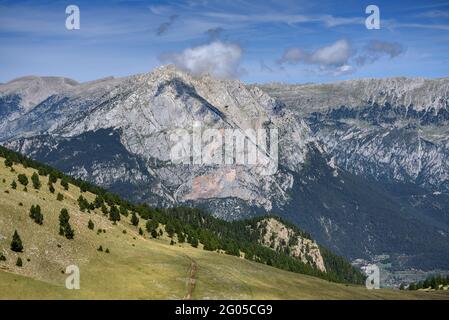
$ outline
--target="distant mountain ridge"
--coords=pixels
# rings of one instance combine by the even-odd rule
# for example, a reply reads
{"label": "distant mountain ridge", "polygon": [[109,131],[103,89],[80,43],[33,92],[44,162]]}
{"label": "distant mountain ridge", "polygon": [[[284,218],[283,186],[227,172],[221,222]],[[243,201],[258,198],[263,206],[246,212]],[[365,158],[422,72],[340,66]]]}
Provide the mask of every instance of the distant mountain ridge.
{"label": "distant mountain ridge", "polygon": [[374,79],[347,80],[326,84],[284,84],[280,83],[262,84],[254,85],[260,88],[276,97],[280,98],[285,104],[297,108],[300,113],[307,114],[314,112],[321,112],[329,110],[339,106],[346,106],[349,108],[358,108],[365,104],[378,105],[383,105],[388,104],[396,108],[405,107],[409,110],[430,112],[448,108],[449,88],[449,78],[428,79],[420,78],[392,77],[394,78]]}
{"label": "distant mountain ridge", "polygon": [[338,165],[354,173],[373,178],[380,181],[413,183],[432,191],[447,192],[449,187],[449,169],[448,165],[449,147],[449,132],[447,128],[449,121],[449,78],[429,80],[418,78],[392,78],[379,80],[372,79],[344,81],[333,84],[313,85],[272,85],[260,86],[268,93],[284,102],[290,110],[304,118],[330,154],[335,156],[335,160]]}

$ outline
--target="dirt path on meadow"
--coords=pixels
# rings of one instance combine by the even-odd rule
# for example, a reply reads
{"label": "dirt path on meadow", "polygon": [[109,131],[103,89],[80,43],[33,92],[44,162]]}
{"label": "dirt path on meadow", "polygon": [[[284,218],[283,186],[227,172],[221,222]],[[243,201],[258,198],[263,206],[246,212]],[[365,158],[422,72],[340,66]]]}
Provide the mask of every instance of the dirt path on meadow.
{"label": "dirt path on meadow", "polygon": [[192,294],[195,288],[196,281],[195,276],[196,278],[196,273],[198,268],[197,264],[192,258],[191,260],[191,264],[190,269],[188,282],[187,287],[187,295],[182,299],[187,300],[191,300],[192,298]]}

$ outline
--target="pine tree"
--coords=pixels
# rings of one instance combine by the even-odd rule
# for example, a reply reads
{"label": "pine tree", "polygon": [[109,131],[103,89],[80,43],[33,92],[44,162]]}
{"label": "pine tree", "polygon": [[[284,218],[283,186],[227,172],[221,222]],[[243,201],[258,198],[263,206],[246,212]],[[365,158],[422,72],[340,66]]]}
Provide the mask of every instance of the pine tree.
{"label": "pine tree", "polygon": [[77,201],[80,209],[80,211],[84,212],[90,208],[90,204],[87,199],[80,195]]}
{"label": "pine tree", "polygon": [[120,214],[127,217],[128,215],[128,209],[122,205],[120,207]]}
{"label": "pine tree", "polygon": [[65,190],[69,190],[69,185],[66,177],[64,177],[62,178],[60,183],[62,187],[64,187]]}
{"label": "pine tree", "polygon": [[70,225],[71,224],[67,224],[66,228],[65,229],[65,237],[70,240],[74,238],[74,231]]}
{"label": "pine tree", "polygon": [[22,252],[23,250],[23,245],[20,237],[16,229],[15,232],[14,232],[11,244],[11,250],[15,252]]}
{"label": "pine tree", "polygon": [[80,188],[80,190],[82,193],[87,191],[89,187],[88,183],[85,181],[81,181],[79,186]]}
{"label": "pine tree", "polygon": [[150,220],[148,220],[146,224],[146,228],[149,233],[152,233],[152,231],[157,229],[159,225],[159,223],[154,219]]}
{"label": "pine tree", "polygon": [[113,205],[110,210],[109,217],[109,219],[115,223],[116,221],[120,221],[120,215],[119,211],[115,205]]}
{"label": "pine tree", "polygon": [[439,283],[438,285],[436,277],[432,277],[430,281],[431,288],[435,290],[438,290],[439,286]]}
{"label": "pine tree", "polygon": [[88,224],[88,228],[91,230],[95,229],[94,228],[94,224],[91,219],[89,219]]}
{"label": "pine tree", "polygon": [[13,161],[11,159],[7,158],[6,158],[4,162],[5,166],[10,167],[12,167],[13,163]]}
{"label": "pine tree", "polygon": [[108,210],[105,204],[103,202],[101,206],[101,210],[103,214],[104,215],[108,215]]}
{"label": "pine tree", "polygon": [[171,223],[167,223],[166,226],[166,228],[165,229],[169,237],[172,238],[174,234],[174,230],[175,232],[173,225]]}
{"label": "pine tree", "polygon": [[43,214],[41,213],[41,209],[39,205],[34,206],[33,204],[30,209],[30,216],[37,224],[42,225],[43,223]]}
{"label": "pine tree", "polygon": [[61,209],[59,217],[59,221],[61,226],[65,226],[69,221],[70,217],[67,209],[66,208],[62,208],[64,209]]}
{"label": "pine tree", "polygon": [[6,257],[1,253],[0,254],[0,261],[6,261]]}
{"label": "pine tree", "polygon": [[57,198],[57,201],[63,201],[64,197],[61,193],[58,193],[57,196],[56,200]]}
{"label": "pine tree", "polygon": [[419,281],[416,286],[417,289],[422,289],[423,287],[423,281]]}
{"label": "pine tree", "polygon": [[403,283],[401,283],[399,289],[400,290],[404,290],[405,288],[405,284]]}
{"label": "pine tree", "polygon": [[17,188],[17,184],[15,180],[13,180],[11,184],[12,189],[16,189]]}
{"label": "pine tree", "polygon": [[18,181],[23,185],[26,187],[27,186],[29,181],[28,180],[27,176],[24,174],[19,174],[18,177]]}
{"label": "pine tree", "polygon": [[21,267],[23,266],[23,263],[21,258],[19,256],[16,262],[16,266]]}
{"label": "pine tree", "polygon": [[49,182],[48,187],[49,187],[49,191],[52,193],[56,192],[55,191],[55,189],[52,183]]}
{"label": "pine tree", "polygon": [[34,172],[31,177],[32,183],[34,188],[36,189],[40,189],[41,185],[41,183],[39,179],[39,175],[35,172]]}
{"label": "pine tree", "polygon": [[196,248],[197,246],[198,248],[198,239],[194,237],[193,236],[190,240],[190,242],[191,246]]}
{"label": "pine tree", "polygon": [[103,252],[103,246],[102,248],[101,244],[97,250],[101,252]]}
{"label": "pine tree", "polygon": [[141,227],[139,227],[139,235],[141,235],[141,237],[144,233]]}
{"label": "pine tree", "polygon": [[137,226],[139,223],[139,219],[134,211],[132,214],[131,221],[132,225]]}
{"label": "pine tree", "polygon": [[94,201],[94,207],[96,208],[100,208],[103,204],[104,202],[101,196],[97,195]]}
{"label": "pine tree", "polygon": [[157,230],[155,229],[154,228],[151,232],[151,236],[154,238],[157,238],[158,236]]}
{"label": "pine tree", "polygon": [[68,239],[73,239],[74,237],[74,231],[69,223],[70,217],[67,209],[63,208],[60,213],[59,220],[60,223],[59,234],[64,236]]}
{"label": "pine tree", "polygon": [[50,171],[49,179],[49,183],[55,183],[57,182],[57,178],[58,178],[56,173],[52,171],[51,173]]}

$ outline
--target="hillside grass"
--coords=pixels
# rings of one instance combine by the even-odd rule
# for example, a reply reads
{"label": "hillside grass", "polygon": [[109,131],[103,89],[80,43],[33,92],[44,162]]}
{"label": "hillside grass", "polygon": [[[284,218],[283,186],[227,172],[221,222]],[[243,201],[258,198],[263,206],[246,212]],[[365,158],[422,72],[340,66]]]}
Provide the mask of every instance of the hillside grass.
{"label": "hillside grass", "polygon": [[[0,157],[0,251],[7,258],[5,262],[0,261],[0,299],[183,299],[187,294],[192,260],[197,266],[195,287],[192,293],[192,299],[449,299],[447,292],[407,292],[395,290],[368,290],[361,286],[337,284],[313,277],[285,271],[225,254],[194,248],[187,244],[170,245],[170,239],[164,236],[159,239],[151,239],[147,233],[142,236],[138,235],[138,227],[131,225],[129,215],[115,225],[98,210],[88,213],[80,212],[77,200],[81,193],[78,187],[71,185],[66,192],[58,182],[54,184],[55,194],[50,193],[47,183],[49,178],[40,176],[42,187],[38,190],[33,188],[30,177],[35,170],[18,165],[13,165],[14,171],[4,165],[4,159]],[[78,265],[81,273],[81,290],[69,290],[65,288],[65,268],[71,264]],[[75,231],[75,239],[69,240],[58,234],[59,228],[58,216],[62,208],[67,208],[70,215],[70,223]],[[9,250],[13,231],[18,230],[24,246],[23,253],[16,253]],[[30,206],[40,204],[44,218],[43,226],[36,224],[29,216]],[[18,173],[25,173],[30,180],[26,193],[17,179]],[[95,230],[89,230],[87,225],[90,218],[95,223]],[[22,257],[23,267],[15,266],[18,256]],[[87,192],[82,195],[92,202],[94,195]],[[64,201],[56,201],[58,191],[64,195]],[[10,185],[13,179],[17,181],[17,189],[13,190]],[[111,253],[96,251],[100,245]],[[145,230],[144,221],[140,218],[140,227]],[[99,228],[107,231],[96,234]]]}

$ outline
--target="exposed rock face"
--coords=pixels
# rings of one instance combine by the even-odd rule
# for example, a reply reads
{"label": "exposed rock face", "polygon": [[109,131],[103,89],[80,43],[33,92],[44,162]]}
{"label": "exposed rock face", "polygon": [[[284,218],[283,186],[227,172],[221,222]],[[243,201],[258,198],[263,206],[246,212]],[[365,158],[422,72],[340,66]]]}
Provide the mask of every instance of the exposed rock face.
{"label": "exposed rock face", "polygon": [[346,81],[331,84],[311,85],[282,85],[276,84],[261,86],[267,93],[280,99],[295,113],[305,118],[319,139],[324,142],[327,151],[334,156],[337,165],[357,174],[374,178],[379,181],[402,182],[417,184],[430,190],[449,191],[449,168],[448,163],[449,147],[448,125],[449,121],[449,78],[432,80],[401,78],[379,80],[374,79]]}
{"label": "exposed rock face", "polygon": [[290,255],[299,259],[304,263],[307,263],[315,267],[321,271],[326,272],[324,261],[317,243],[300,235],[294,230],[288,227],[276,219],[272,218],[268,218],[260,221],[257,225],[258,230],[262,233],[260,243],[277,251],[288,251]]}

